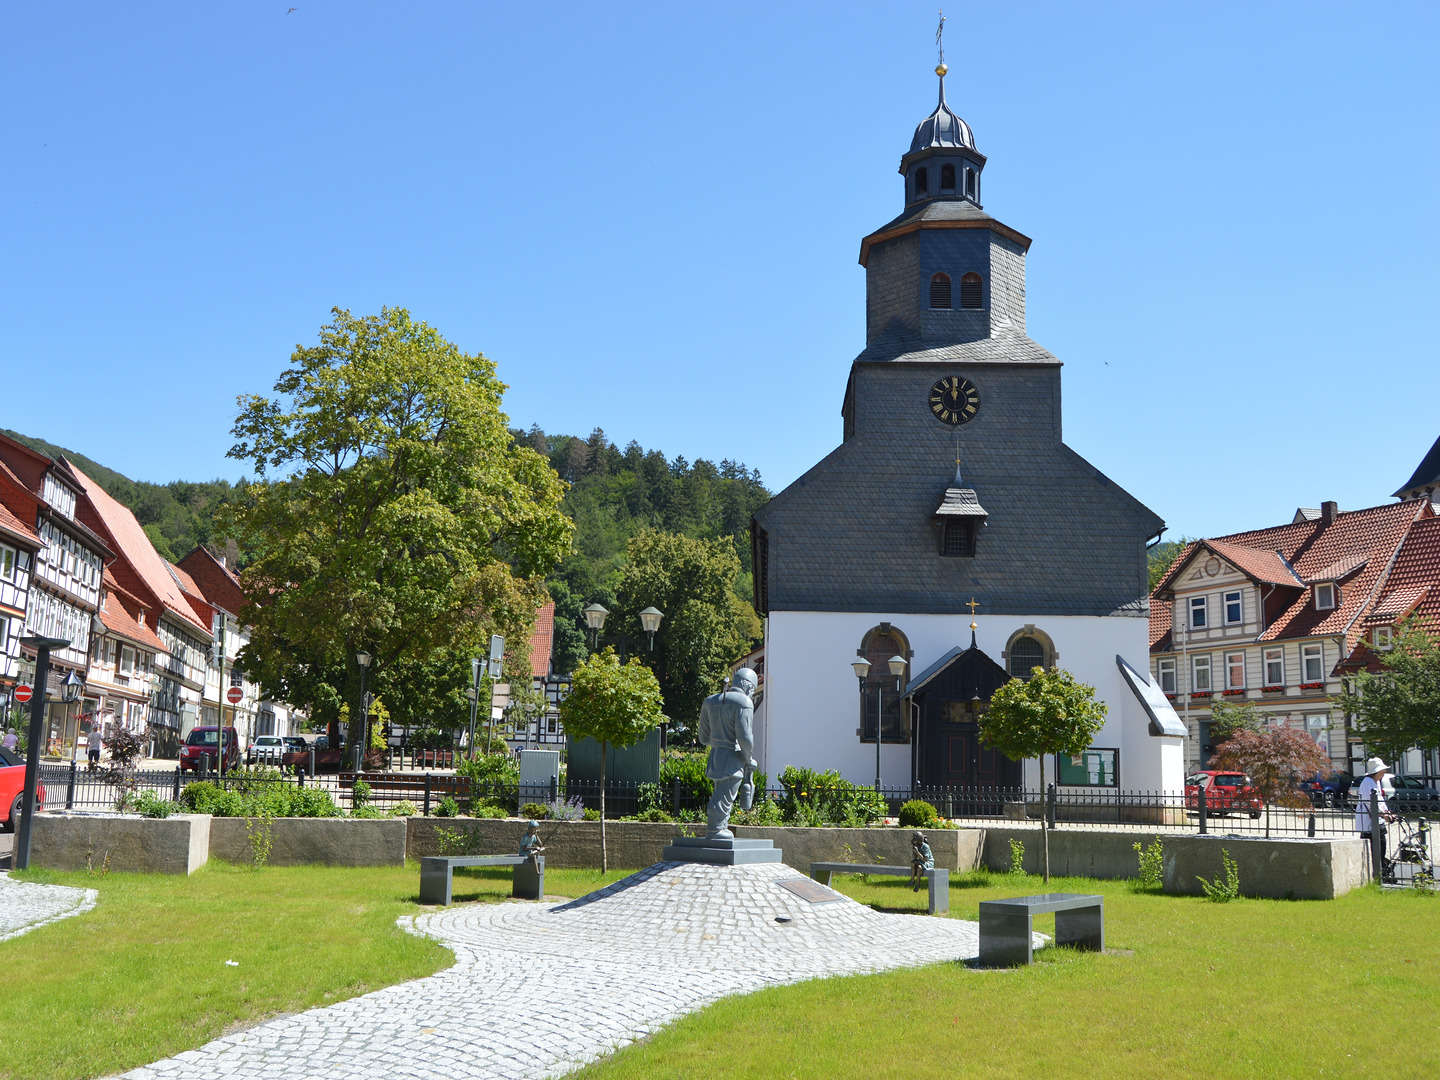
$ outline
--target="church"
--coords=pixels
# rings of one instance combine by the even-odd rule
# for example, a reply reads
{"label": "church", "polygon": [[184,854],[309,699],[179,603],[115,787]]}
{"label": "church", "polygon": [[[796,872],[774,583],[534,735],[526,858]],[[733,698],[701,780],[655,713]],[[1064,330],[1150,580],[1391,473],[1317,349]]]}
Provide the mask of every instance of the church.
{"label": "church", "polygon": [[841,444],[758,511],[752,524],[756,608],[764,621],[764,693],[756,717],[757,759],[772,779],[789,765],[837,771],[853,782],[894,788],[1039,786],[1039,762],[1008,760],[979,742],[978,721],[996,687],[1039,666],[1060,666],[1093,687],[1109,711],[1090,751],[1045,766],[1065,791],[1182,790],[1184,726],[1148,675],[1147,545],[1158,539],[1165,523],[1061,441],[1061,361],[1026,334],[1026,258],[1031,238],[985,213],[980,200],[984,165],[971,129],[947,104],[942,57],[937,107],[919,125],[900,163],[904,211],[862,240],[859,260],[866,272],[867,338],[843,385]]}

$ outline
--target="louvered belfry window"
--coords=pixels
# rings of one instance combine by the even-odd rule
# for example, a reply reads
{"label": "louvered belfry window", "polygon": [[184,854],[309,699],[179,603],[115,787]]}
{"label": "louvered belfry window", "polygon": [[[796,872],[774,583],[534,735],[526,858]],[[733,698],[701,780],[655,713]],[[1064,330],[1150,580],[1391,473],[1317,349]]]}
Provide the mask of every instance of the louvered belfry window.
{"label": "louvered belfry window", "polygon": [[920,195],[928,193],[928,174],[926,169],[922,167],[916,170],[914,177],[914,185],[916,194]]}
{"label": "louvered belfry window", "polygon": [[953,191],[955,188],[955,167],[951,164],[941,165],[940,186],[942,191]]}
{"label": "louvered belfry window", "polygon": [[968,272],[961,277],[961,307],[968,309],[978,309],[982,307],[982,280],[981,275],[975,272]]}
{"label": "louvered belfry window", "polygon": [[936,272],[930,280],[930,308],[935,309],[951,309],[951,278],[942,272]]}

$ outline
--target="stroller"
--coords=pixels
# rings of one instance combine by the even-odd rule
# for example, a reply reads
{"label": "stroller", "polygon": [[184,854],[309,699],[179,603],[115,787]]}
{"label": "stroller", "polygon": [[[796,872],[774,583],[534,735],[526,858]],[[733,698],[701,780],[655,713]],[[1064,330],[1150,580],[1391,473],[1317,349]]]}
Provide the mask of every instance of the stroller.
{"label": "stroller", "polygon": [[1383,879],[1385,883],[1421,887],[1433,885],[1435,878],[1435,870],[1429,846],[1428,826],[1425,818],[1407,819],[1402,817],[1392,826],[1397,843],[1394,852],[1385,858]]}

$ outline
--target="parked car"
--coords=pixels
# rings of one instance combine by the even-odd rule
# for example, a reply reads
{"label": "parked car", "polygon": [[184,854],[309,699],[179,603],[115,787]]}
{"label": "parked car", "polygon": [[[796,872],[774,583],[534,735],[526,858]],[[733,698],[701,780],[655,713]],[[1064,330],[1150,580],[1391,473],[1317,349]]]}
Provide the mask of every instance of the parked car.
{"label": "parked car", "polygon": [[1346,773],[1337,771],[1323,777],[1319,772],[1307,779],[1297,782],[1297,787],[1308,796],[1315,807],[1343,807],[1347,805],[1349,793],[1354,781],[1353,777]]}
{"label": "parked car", "polygon": [[[25,760],[14,751],[0,748],[0,830],[14,831],[20,815],[25,773]],[[46,794],[43,783],[37,781],[36,796],[36,809],[43,808]]]}
{"label": "parked car", "polygon": [[217,761],[218,728],[214,725],[194,727],[180,750],[179,765],[181,771],[200,771],[207,758],[211,769],[222,767],[226,771],[236,768],[240,763],[238,735],[234,727],[224,727],[223,746],[223,764]]}
{"label": "parked car", "polygon": [[260,735],[254,739],[247,751],[246,758],[247,764],[279,763],[286,749],[284,740],[281,736],[273,735]]}
{"label": "parked car", "polygon": [[1393,812],[1433,814],[1440,809],[1440,791],[1416,777],[1392,776],[1393,791],[1386,794],[1387,804]]}
{"label": "parked car", "polygon": [[1264,800],[1246,773],[1239,772],[1205,770],[1186,776],[1185,785],[1186,806],[1189,811],[1199,811],[1200,791],[1204,789],[1207,814],[1223,815],[1233,812],[1247,812],[1251,818],[1258,818],[1264,810]]}

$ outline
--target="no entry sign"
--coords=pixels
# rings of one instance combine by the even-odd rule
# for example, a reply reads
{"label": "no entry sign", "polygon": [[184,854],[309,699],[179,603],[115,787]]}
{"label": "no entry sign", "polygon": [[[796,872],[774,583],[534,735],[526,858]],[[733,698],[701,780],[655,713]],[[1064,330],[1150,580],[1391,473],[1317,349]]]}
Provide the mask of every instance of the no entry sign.
{"label": "no entry sign", "polygon": [[14,700],[19,703],[25,703],[30,701],[33,695],[33,691],[31,686],[24,684],[20,684],[15,687],[12,695]]}
{"label": "no entry sign", "polygon": [[237,704],[243,699],[243,689],[240,687],[231,687],[227,692],[227,700],[232,704]]}

